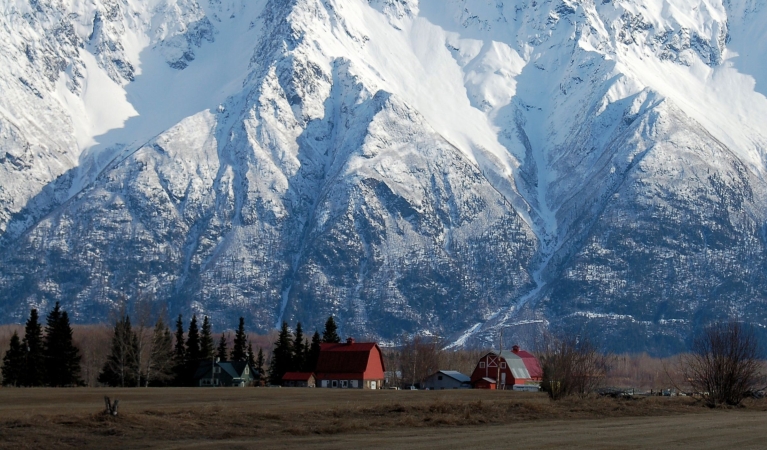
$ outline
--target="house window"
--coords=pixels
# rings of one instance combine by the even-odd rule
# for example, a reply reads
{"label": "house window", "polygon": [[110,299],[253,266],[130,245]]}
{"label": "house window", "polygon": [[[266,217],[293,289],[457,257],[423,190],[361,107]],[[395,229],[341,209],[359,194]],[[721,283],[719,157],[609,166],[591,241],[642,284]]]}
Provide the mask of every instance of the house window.
{"label": "house window", "polygon": [[342,388],[347,388],[348,386],[348,380],[342,380],[341,385]]}
{"label": "house window", "polygon": [[245,375],[249,374],[249,368],[246,366],[244,370],[244,374],[247,374]]}
{"label": "house window", "polygon": [[321,383],[321,387],[326,388],[328,387],[328,380],[322,380]]}
{"label": "house window", "polygon": [[440,374],[440,376],[438,376],[438,380],[441,381],[443,380],[443,378]]}
{"label": "house window", "polygon": [[501,364],[500,368],[502,369],[506,369],[506,364],[505,362],[501,362]]}
{"label": "house window", "polygon": [[479,363],[479,367],[480,369],[485,368],[485,362],[483,361]]}
{"label": "house window", "polygon": [[219,367],[214,367],[213,371],[215,374],[219,374],[221,372],[221,368]]}
{"label": "house window", "polygon": [[332,380],[332,384],[331,387],[336,388],[338,387],[338,380]]}
{"label": "house window", "polygon": [[358,386],[358,380],[351,380],[351,387],[353,388],[357,388]]}

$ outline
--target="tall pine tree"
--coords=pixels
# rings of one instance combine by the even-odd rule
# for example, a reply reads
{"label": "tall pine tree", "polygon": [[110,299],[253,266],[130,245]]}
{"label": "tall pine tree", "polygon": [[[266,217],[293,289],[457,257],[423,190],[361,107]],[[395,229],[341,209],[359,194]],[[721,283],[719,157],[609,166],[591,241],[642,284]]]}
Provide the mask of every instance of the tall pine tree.
{"label": "tall pine tree", "polygon": [[247,357],[246,351],[247,349],[247,337],[245,333],[244,326],[244,318],[240,317],[239,321],[239,325],[237,331],[235,335],[231,360],[236,361],[245,361]]}
{"label": "tall pine tree", "polygon": [[186,353],[182,315],[179,314],[176,324],[174,351],[173,362],[174,384],[178,386],[182,386],[186,384],[188,377],[186,373]]}
{"label": "tall pine tree", "polygon": [[10,341],[10,346],[3,357],[2,374],[2,386],[20,386],[22,379],[22,375],[25,369],[25,352],[17,332],[14,333]]}
{"label": "tall pine tree", "polygon": [[315,331],[314,336],[313,334],[311,344],[307,353],[306,361],[304,371],[309,372],[314,372],[316,368],[319,357],[321,346],[321,340],[319,332]]}
{"label": "tall pine tree", "polygon": [[305,362],[307,350],[305,346],[303,332],[301,323],[297,322],[293,345],[293,358],[290,371],[302,371],[305,365]]}
{"label": "tall pine tree", "polygon": [[42,328],[39,322],[39,317],[36,309],[32,309],[28,320],[25,326],[25,336],[22,343],[22,349],[26,350],[25,361],[25,365],[21,380],[22,386],[42,386],[45,382],[45,363]]}
{"label": "tall pine tree", "polygon": [[322,338],[322,342],[327,343],[340,343],[340,338],[337,333],[338,327],[332,315],[326,321],[325,327]]}
{"label": "tall pine tree", "polygon": [[44,340],[44,351],[46,367],[47,384],[54,387],[76,385],[81,383],[80,376],[80,365],[81,357],[78,349],[73,343],[73,334],[66,311],[61,311],[58,301],[47,317],[46,333]]}
{"label": "tall pine tree", "polygon": [[228,351],[226,334],[222,332],[220,339],[218,347],[217,346],[216,357],[221,361],[228,361]]}
{"label": "tall pine tree", "polygon": [[266,379],[265,364],[265,360],[262,348],[259,348],[258,354],[256,358],[254,369],[257,373],[257,384],[262,385],[265,383]]}
{"label": "tall pine tree", "polygon": [[251,344],[249,341],[248,345],[247,354],[247,361],[252,371],[255,367],[255,355]]}
{"label": "tall pine tree", "polygon": [[149,364],[147,366],[146,382],[148,386],[164,386],[174,379],[174,375],[173,371],[174,365],[173,356],[174,358],[173,339],[170,329],[160,316],[156,324],[152,335]]}
{"label": "tall pine tree", "polygon": [[138,378],[139,372],[139,362],[137,358],[138,352],[138,342],[137,337],[133,331],[130,320],[129,315],[124,315],[116,321],[114,328],[110,352],[98,378],[99,382],[107,385],[124,387],[127,386],[136,386],[139,382]]}
{"label": "tall pine tree", "polygon": [[196,315],[193,315],[187,334],[186,349],[186,358],[189,363],[196,368],[196,366],[201,359],[200,338]]}
{"label": "tall pine tree", "polygon": [[290,370],[293,363],[293,348],[292,338],[288,328],[287,322],[283,322],[281,330],[278,339],[275,344],[270,364],[270,369],[269,380],[271,385],[281,385],[283,375]]}
{"label": "tall pine tree", "polygon": [[204,316],[200,340],[200,347],[201,359],[209,361],[214,357],[214,344],[212,335],[211,330],[211,325],[208,316]]}

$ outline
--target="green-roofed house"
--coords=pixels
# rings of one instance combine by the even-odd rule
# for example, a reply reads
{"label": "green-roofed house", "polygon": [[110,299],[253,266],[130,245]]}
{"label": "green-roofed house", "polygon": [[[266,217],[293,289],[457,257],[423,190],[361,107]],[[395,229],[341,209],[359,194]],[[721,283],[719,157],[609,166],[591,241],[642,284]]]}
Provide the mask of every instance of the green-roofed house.
{"label": "green-roofed house", "polygon": [[194,382],[196,386],[205,387],[243,387],[251,385],[256,378],[252,367],[245,361],[217,361],[205,361],[200,363],[194,377]]}

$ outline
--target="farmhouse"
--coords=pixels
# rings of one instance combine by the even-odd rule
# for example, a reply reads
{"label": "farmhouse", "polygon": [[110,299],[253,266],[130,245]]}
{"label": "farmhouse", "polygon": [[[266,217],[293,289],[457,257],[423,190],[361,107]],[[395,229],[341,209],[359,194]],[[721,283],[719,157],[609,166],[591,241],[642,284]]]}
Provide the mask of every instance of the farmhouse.
{"label": "farmhouse", "polygon": [[[488,353],[480,359],[471,377],[471,383],[476,388],[495,389],[536,390],[542,379],[542,371],[538,362],[534,355],[522,350],[518,346],[514,346],[511,351],[498,352],[494,351]],[[500,382],[497,381],[500,374]]]}
{"label": "farmhouse", "polygon": [[282,378],[282,386],[287,387],[310,387],[314,388],[316,386],[315,377],[314,373],[308,372],[287,372]]}
{"label": "farmhouse", "polygon": [[445,370],[441,370],[426,378],[424,382],[424,388],[431,390],[458,389],[467,389],[471,388],[471,379],[466,375],[456,371]]}
{"label": "farmhouse", "polygon": [[255,378],[253,370],[246,361],[217,361],[204,361],[200,363],[194,377],[194,382],[196,386],[205,387],[243,387],[249,385]]}
{"label": "farmhouse", "polygon": [[381,389],[384,378],[384,364],[381,350],[376,343],[355,343],[354,339],[350,338],[344,343],[322,343],[315,374],[318,387],[329,388]]}

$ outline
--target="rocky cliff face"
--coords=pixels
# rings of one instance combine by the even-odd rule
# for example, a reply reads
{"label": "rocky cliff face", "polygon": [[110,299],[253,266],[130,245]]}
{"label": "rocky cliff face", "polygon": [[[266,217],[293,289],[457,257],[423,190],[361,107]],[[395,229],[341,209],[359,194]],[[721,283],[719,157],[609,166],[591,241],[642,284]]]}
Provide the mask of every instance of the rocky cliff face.
{"label": "rocky cliff face", "polygon": [[765,7],[749,0],[689,3],[666,0],[494,2],[468,0],[96,1],[84,6],[64,2],[3,0],[2,52],[0,122],[0,316],[18,321],[30,307],[61,301],[81,321],[100,321],[122,296],[146,296],[173,312],[208,314],[218,326],[229,326],[239,314],[263,332],[284,319],[317,326],[330,314],[338,316],[343,332],[392,340],[405,331],[441,335],[458,345],[484,342],[504,326],[521,341],[547,326],[600,335],[616,350],[678,350],[693,330],[721,318],[734,316],[765,324],[765,164],[767,104],[763,75]]}

